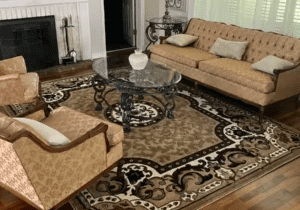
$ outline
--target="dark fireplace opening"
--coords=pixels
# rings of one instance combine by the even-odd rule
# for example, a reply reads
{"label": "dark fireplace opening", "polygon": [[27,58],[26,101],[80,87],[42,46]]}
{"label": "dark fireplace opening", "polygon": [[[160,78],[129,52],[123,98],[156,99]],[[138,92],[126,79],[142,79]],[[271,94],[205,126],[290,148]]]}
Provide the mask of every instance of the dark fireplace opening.
{"label": "dark fireplace opening", "polygon": [[54,16],[46,16],[42,17],[26,18],[21,19],[3,20],[0,21],[0,60],[6,59],[21,55],[24,57],[26,64],[28,72],[31,72],[40,70],[57,65],[59,65],[59,61],[57,41],[56,33],[55,22]]}

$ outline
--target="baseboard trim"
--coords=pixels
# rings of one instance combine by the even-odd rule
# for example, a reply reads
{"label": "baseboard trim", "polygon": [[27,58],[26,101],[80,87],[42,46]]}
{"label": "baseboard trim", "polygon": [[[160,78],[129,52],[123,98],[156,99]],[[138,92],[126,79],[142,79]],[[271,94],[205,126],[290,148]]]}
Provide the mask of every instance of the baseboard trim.
{"label": "baseboard trim", "polygon": [[92,60],[104,57],[106,57],[106,52],[102,53],[92,53]]}

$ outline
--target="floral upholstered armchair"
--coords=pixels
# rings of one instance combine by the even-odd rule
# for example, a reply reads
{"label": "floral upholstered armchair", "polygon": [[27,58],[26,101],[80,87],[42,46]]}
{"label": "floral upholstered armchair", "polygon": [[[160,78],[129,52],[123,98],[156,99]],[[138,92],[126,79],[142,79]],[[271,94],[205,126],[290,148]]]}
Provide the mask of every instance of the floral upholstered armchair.
{"label": "floral upholstered armchair", "polygon": [[0,61],[0,106],[18,103],[37,103],[39,99],[40,92],[39,83],[39,78],[38,74],[34,72],[28,74],[27,71],[25,61],[22,56],[18,56],[13,58]]}
{"label": "floral upholstered armchair", "polygon": [[[82,113],[66,107],[59,107],[51,112],[49,116],[43,118],[38,122],[33,122],[43,124],[42,129],[38,129],[38,126],[32,126],[22,121],[32,121],[32,119],[24,118],[12,118],[0,113],[0,186],[28,203],[38,209],[46,210],[51,209],[55,209],[61,206],[89,184],[100,176],[104,171],[113,167],[123,156],[122,142],[124,135],[122,127]],[[59,132],[70,140],[66,144],[52,146],[41,130],[48,130],[47,126]],[[58,136],[55,140],[59,140]]]}

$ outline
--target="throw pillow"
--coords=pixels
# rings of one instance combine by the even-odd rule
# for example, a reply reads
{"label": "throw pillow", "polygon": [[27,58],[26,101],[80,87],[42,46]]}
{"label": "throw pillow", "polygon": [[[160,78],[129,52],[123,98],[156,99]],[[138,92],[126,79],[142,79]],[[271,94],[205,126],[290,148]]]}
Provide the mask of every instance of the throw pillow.
{"label": "throw pillow", "polygon": [[274,74],[274,70],[277,69],[284,69],[290,67],[294,65],[292,62],[282,59],[272,55],[270,55],[253,64],[252,65],[251,67],[257,70],[259,70],[270,74]]}
{"label": "throw pillow", "polygon": [[231,58],[239,60],[241,60],[242,56],[244,53],[248,44],[248,42],[247,41],[243,42],[234,41],[230,41],[219,38],[217,38],[217,39],[211,48],[209,52],[216,55],[222,56],[227,58]]}
{"label": "throw pillow", "polygon": [[15,119],[29,126],[30,126],[44,138],[48,141],[49,145],[54,146],[58,146],[67,144],[71,142],[67,137],[58,131],[50,127],[49,126],[35,120],[30,119],[26,118],[13,118]]}
{"label": "throw pillow", "polygon": [[199,38],[196,36],[189,35],[183,34],[176,34],[178,35],[174,35],[167,38],[166,41],[171,44],[182,47],[186,46],[193,43],[194,42]]}

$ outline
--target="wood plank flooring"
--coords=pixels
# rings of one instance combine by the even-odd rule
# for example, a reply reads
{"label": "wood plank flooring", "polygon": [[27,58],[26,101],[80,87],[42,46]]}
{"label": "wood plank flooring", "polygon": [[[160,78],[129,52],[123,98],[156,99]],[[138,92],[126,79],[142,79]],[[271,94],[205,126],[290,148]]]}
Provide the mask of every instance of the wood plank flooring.
{"label": "wood plank flooring", "polygon": [[[203,210],[247,210],[245,209],[254,210],[300,210],[300,158],[299,158],[279,168],[267,175],[230,194],[219,200],[203,208]],[[35,209],[13,195],[1,188],[0,189],[0,210],[33,210]],[[300,131],[300,107],[284,114],[276,113],[267,114],[272,118],[280,122],[296,129]],[[70,205],[66,205],[59,209],[62,210],[71,210]]]}

